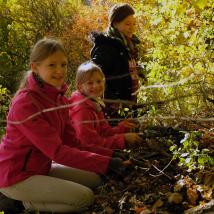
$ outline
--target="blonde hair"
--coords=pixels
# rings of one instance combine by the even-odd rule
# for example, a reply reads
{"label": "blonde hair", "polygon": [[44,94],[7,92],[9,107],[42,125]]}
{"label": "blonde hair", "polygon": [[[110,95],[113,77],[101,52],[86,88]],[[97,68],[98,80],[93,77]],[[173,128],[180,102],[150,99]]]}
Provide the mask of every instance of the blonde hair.
{"label": "blonde hair", "polygon": [[79,85],[85,83],[93,74],[97,73],[101,75],[104,81],[105,81],[105,77],[100,67],[91,61],[89,61],[82,63],[78,68],[76,74],[76,76],[75,83],[77,90]]}
{"label": "blonde hair", "polygon": [[36,63],[40,62],[44,60],[48,57],[54,53],[58,51],[61,51],[66,57],[67,55],[65,49],[61,41],[55,39],[45,38],[40,40],[39,40],[32,49],[31,51],[30,58],[30,63]]}
{"label": "blonde hair", "polygon": [[[37,63],[41,62],[51,55],[58,51],[61,51],[67,58],[67,54],[63,45],[59,40],[49,38],[45,38],[40,40],[34,45],[34,46],[31,51],[29,62],[30,64],[33,63]],[[32,73],[32,71],[28,71],[26,72],[25,72],[19,86],[19,89],[26,87],[27,83],[28,76]]]}

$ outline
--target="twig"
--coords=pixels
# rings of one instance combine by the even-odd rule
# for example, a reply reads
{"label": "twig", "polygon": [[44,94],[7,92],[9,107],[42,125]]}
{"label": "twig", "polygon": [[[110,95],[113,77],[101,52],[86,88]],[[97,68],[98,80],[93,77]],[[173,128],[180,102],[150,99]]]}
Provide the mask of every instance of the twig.
{"label": "twig", "polygon": [[122,213],[123,206],[126,202],[126,200],[129,194],[128,192],[125,192],[121,199],[119,200],[119,204],[120,214]]}
{"label": "twig", "polygon": [[159,174],[155,175],[153,175],[150,173],[151,176],[157,177],[163,175],[164,175],[170,179],[171,180],[173,180],[172,177],[171,177],[165,173],[164,174],[163,170],[158,169],[155,165],[152,164],[153,167],[160,172]]}

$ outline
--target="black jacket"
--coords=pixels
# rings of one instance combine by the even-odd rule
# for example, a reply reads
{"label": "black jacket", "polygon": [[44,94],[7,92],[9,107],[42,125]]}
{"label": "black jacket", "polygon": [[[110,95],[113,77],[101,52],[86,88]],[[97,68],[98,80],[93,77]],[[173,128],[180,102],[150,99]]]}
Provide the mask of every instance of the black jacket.
{"label": "black jacket", "polygon": [[100,66],[102,70],[105,75],[106,80],[105,99],[114,99],[131,100],[131,96],[132,90],[131,91],[132,83],[131,78],[129,70],[129,57],[128,52],[125,46],[118,40],[105,35],[102,33],[93,32],[90,34],[92,42],[95,43],[91,51],[91,58],[93,62]]}

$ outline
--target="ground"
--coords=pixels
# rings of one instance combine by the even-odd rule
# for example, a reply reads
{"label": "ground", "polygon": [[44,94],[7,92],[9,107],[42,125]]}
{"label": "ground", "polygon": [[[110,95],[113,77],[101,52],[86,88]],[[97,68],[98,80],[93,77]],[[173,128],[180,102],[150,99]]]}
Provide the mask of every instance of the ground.
{"label": "ground", "polygon": [[[181,147],[181,144],[187,136],[188,132],[184,132],[178,129],[174,129],[170,127],[154,127],[145,130],[142,134],[142,143],[126,150],[117,150],[113,155],[120,157],[124,160],[124,168],[116,172],[110,171],[107,176],[103,176],[103,184],[94,190],[95,196],[95,204],[82,214],[183,214],[181,213],[190,214],[205,213],[209,214],[214,213],[214,167],[206,166],[200,169],[190,170],[185,166],[179,166],[179,158],[175,159],[170,148],[170,143]],[[197,139],[201,146],[209,150],[211,157],[214,153],[214,133],[206,130],[201,130],[202,135]],[[49,214],[41,212],[32,212],[36,214]],[[28,214],[28,210],[21,213]],[[185,156],[186,154],[181,153],[181,156]]]}
{"label": "ground", "polygon": [[[111,174],[105,177],[103,185],[99,187],[95,190],[96,200],[94,205],[91,209],[83,214],[113,214],[145,214],[149,213],[154,214],[171,214],[196,213],[193,209],[199,205],[204,205],[204,208],[214,197],[213,185],[214,183],[214,169],[213,167],[201,170],[197,169],[189,172],[186,167],[182,167],[178,165],[178,160],[174,160],[174,159],[168,145],[169,139],[178,145],[185,136],[183,132],[170,128],[166,128],[156,127],[156,128],[145,133],[144,133],[142,145],[128,150],[120,151],[116,154],[125,160],[126,167],[119,172],[111,172]],[[201,212],[198,211],[197,213],[207,213],[201,207]],[[202,137],[200,140],[202,143]]]}

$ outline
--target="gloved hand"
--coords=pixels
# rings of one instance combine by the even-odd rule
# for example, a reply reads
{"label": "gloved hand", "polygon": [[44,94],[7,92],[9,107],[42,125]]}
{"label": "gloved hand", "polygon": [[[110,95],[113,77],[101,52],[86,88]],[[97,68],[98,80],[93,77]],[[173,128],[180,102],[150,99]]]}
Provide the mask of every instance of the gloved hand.
{"label": "gloved hand", "polygon": [[112,156],[114,158],[118,158],[122,159],[122,161],[129,159],[129,157],[128,153],[126,153],[122,150],[114,150]]}
{"label": "gloved hand", "polygon": [[121,158],[112,158],[109,163],[109,170],[115,172],[120,172],[123,168],[124,170],[124,167],[123,162]]}

